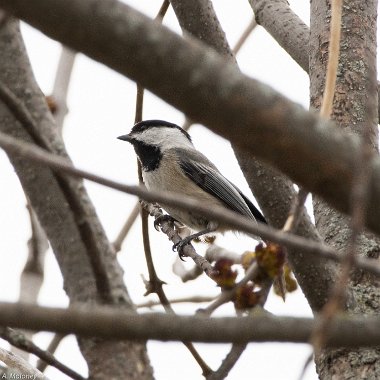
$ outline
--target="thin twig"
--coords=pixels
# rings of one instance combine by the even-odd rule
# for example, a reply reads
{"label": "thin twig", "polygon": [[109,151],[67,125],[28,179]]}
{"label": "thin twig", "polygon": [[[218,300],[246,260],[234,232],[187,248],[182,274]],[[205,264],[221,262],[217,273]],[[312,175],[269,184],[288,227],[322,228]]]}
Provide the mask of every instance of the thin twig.
{"label": "thin twig", "polygon": [[83,380],[86,379],[76,372],[59,361],[49,352],[41,349],[37,346],[22,333],[6,327],[2,327],[0,330],[0,334],[1,338],[9,342],[11,345],[34,355],[73,379],[78,380]]}
{"label": "thin twig", "polygon": [[[113,244],[116,253],[120,251],[122,244],[129,232],[135,221],[140,213],[140,206],[137,201],[134,207],[131,212]],[[135,119],[135,124],[139,122],[143,119],[143,108],[144,92],[144,88],[140,85],[136,83],[136,96]],[[156,14],[155,20],[162,21],[171,3],[167,0],[164,0],[157,15]]]}
{"label": "thin twig", "polygon": [[155,20],[160,21],[162,21],[167,12],[168,9],[170,5],[170,1],[168,0],[164,0],[155,18]]}
{"label": "thin twig", "polygon": [[[184,297],[171,299],[169,300],[170,304],[183,303],[200,303],[209,302],[215,299],[215,296],[192,296],[188,297]],[[137,308],[150,308],[155,306],[162,305],[161,302],[151,300],[151,301],[144,302],[136,305]]]}
{"label": "thin twig", "polygon": [[254,16],[236,43],[232,50],[233,54],[236,56],[244,44],[247,40],[250,35],[257,26],[257,22],[256,21]]}
{"label": "thin twig", "polygon": [[326,119],[330,118],[333,107],[333,102],[339,59],[339,50],[341,31],[342,5],[343,0],[334,0],[331,4],[331,12],[330,35],[329,51],[324,92],[320,111],[320,115]]}
{"label": "thin twig", "polygon": [[52,92],[51,97],[55,104],[56,108],[53,114],[59,133],[62,135],[63,126],[65,118],[68,112],[67,99],[71,77],[75,61],[76,55],[77,53],[63,45],[58,65]]}
{"label": "thin twig", "polygon": [[[152,292],[156,293],[160,301],[166,312],[171,314],[175,314],[174,310],[171,305],[163,289],[164,282],[159,279],[156,272],[153,261],[150,247],[148,229],[148,213],[147,208],[143,206],[141,211],[142,213],[142,217],[143,239],[145,256],[148,268],[149,276],[149,281],[147,284],[147,290],[146,295],[152,293]],[[202,374],[206,377],[213,372],[197,351],[192,343],[183,341],[182,342],[185,346],[190,352],[202,370]]]}
{"label": "thin twig", "polygon": [[246,348],[248,343],[233,343],[231,349],[218,369],[206,379],[208,380],[221,380],[226,378],[231,370],[234,366]]}
{"label": "thin twig", "polygon": [[138,201],[135,204],[126,221],[119,233],[117,237],[113,243],[113,248],[114,246],[115,253],[118,253],[121,249],[122,244],[128,234],[140,212],[140,205]]}
{"label": "thin twig", "polygon": [[136,101],[135,114],[135,118],[134,122],[135,124],[141,121],[142,121],[143,109],[144,89],[141,85],[137,84],[136,87]]}
{"label": "thin twig", "polygon": [[292,204],[291,209],[288,216],[286,221],[282,229],[282,231],[287,232],[294,232],[296,229],[302,213],[304,204],[309,193],[304,189],[300,188],[297,195],[294,200]]}
{"label": "thin twig", "polygon": [[[46,350],[46,351],[52,355],[54,355],[55,351],[56,351],[59,345],[65,336],[61,334],[54,334],[54,335],[49,344]],[[37,363],[36,367],[39,371],[44,372],[48,366],[48,363],[43,360],[39,359]]]}

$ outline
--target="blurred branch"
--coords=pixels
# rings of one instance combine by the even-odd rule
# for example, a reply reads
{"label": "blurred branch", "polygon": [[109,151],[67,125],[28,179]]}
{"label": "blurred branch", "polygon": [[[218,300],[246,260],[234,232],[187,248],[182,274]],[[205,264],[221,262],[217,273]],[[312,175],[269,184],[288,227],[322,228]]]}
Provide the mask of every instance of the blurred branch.
{"label": "blurred branch", "polygon": [[[261,224],[252,223],[252,221],[224,208],[215,208],[211,210],[201,202],[188,198],[183,198],[183,196],[175,193],[158,193],[147,190],[138,186],[129,186],[94,174],[83,170],[74,168],[71,162],[64,158],[47,152],[36,146],[19,140],[0,132],[0,146],[7,151],[22,155],[36,162],[43,163],[55,170],[77,177],[83,178],[126,193],[137,196],[149,202],[156,202],[192,210],[193,211],[222,222],[234,229],[256,236],[260,236],[263,238],[281,245],[301,250],[304,254],[308,253],[338,262],[342,261],[342,257],[333,249],[324,244],[309,240],[298,236],[285,233],[268,226]],[[380,265],[373,260],[360,257],[355,257],[355,266],[378,276],[380,275]]]}
{"label": "blurred branch", "polygon": [[[38,331],[54,331],[66,334],[73,333],[82,336],[94,336],[117,340],[144,340],[148,339],[163,340],[174,340],[215,343],[230,342],[241,343],[270,341],[304,343],[308,343],[315,321],[311,318],[287,317],[279,317],[261,314],[244,317],[229,317],[207,318],[200,316],[180,316],[171,314],[155,313],[137,314],[133,312],[125,311],[116,308],[104,307],[86,308],[73,306],[68,309],[50,308],[24,304],[18,304],[0,303],[0,324],[21,328],[26,328]],[[327,346],[341,347],[346,346],[380,346],[379,316],[356,317],[344,315],[335,319],[331,324]]]}
{"label": "blurred branch", "polygon": [[78,380],[84,380],[84,377],[74,371],[59,361],[49,352],[41,349],[37,346],[22,333],[6,327],[2,327],[4,328],[0,328],[0,334],[1,338],[9,342],[11,345],[34,355],[50,365],[56,368],[60,371],[73,379]]}
{"label": "blurred branch", "polygon": [[253,18],[241,35],[235,45],[232,49],[232,53],[236,56],[239,52],[242,47],[245,43],[253,31],[257,26],[258,25],[255,19],[256,18]]}
{"label": "blurred branch", "polygon": [[[175,298],[169,300],[170,304],[183,303],[202,303],[211,301],[216,297],[214,296],[203,296],[197,295],[199,296],[191,296],[187,297]],[[154,306],[162,305],[161,302],[155,301],[147,301],[136,305],[137,308],[150,308]]]}
{"label": "blurred branch", "polygon": [[218,369],[212,374],[206,380],[219,380],[227,378],[229,373],[236,363],[246,348],[248,343],[234,343],[232,346],[230,351],[227,355]]}
{"label": "blurred branch", "polygon": [[55,107],[53,114],[56,124],[60,134],[62,134],[62,131],[65,117],[68,111],[67,102],[67,97],[73,68],[76,56],[76,52],[62,45],[61,53],[58,65],[52,92],[51,97],[54,103]]}
{"label": "blurred branch", "polygon": [[[49,354],[54,355],[55,352],[64,337],[64,335],[60,334],[54,334],[54,335],[48,346],[46,350]],[[43,360],[39,359],[36,366],[39,371],[44,372],[47,367],[48,367],[48,363]]]}
{"label": "blurred branch", "polygon": [[[20,282],[19,301],[22,302],[33,304],[37,302],[39,292],[43,283],[44,275],[44,260],[49,244],[45,233],[39,222],[28,198],[26,196],[27,202],[27,208],[29,215],[31,230],[31,236],[27,242],[28,250],[28,254],[26,262],[20,277]],[[27,352],[12,348],[12,351],[18,356],[27,361],[28,360],[28,356]],[[25,332],[26,337],[32,339],[33,334],[30,332]]]}
{"label": "blurred branch", "polygon": [[190,269],[186,269],[182,261],[179,257],[176,257],[176,258],[172,265],[172,269],[174,274],[180,278],[183,283],[187,282],[195,279],[202,275],[203,271],[202,270],[199,266],[195,265],[191,268]]}
{"label": "blurred branch", "polygon": [[118,253],[121,249],[122,244],[128,234],[140,212],[140,205],[138,201],[137,201],[134,206],[127,219],[124,225],[120,231],[117,237],[113,243],[113,248],[114,246],[115,253]]}
{"label": "blurred branch", "polygon": [[292,232],[294,233],[297,228],[304,206],[304,204],[309,193],[304,189],[300,188],[297,194],[297,195],[293,201],[288,217],[282,229],[285,232]]}

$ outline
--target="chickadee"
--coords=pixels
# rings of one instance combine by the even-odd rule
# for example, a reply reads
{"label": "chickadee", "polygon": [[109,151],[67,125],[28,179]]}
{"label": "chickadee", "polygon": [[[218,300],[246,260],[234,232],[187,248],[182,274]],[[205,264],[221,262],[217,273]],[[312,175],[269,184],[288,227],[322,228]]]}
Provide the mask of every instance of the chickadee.
{"label": "chickadee", "polygon": [[[118,139],[130,142],[134,148],[142,167],[142,176],[147,189],[160,192],[173,191],[196,199],[212,208],[216,206],[222,206],[251,219],[263,223],[267,223],[264,217],[259,211],[241,191],[221,174],[214,164],[195,148],[188,133],[177,125],[166,121],[158,120],[147,120],[135,124],[129,134],[117,137]],[[193,212],[169,206],[164,207],[170,216],[181,223],[198,232],[189,236],[181,241],[178,245],[173,247],[178,249],[180,253],[184,245],[188,244],[194,238],[217,230],[221,232],[226,231],[219,223]]]}

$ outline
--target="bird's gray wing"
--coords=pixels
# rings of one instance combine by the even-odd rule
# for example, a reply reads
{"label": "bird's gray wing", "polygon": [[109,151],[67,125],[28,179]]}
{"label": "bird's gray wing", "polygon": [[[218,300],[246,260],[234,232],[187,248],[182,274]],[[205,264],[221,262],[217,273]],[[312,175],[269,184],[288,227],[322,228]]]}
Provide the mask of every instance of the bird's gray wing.
{"label": "bird's gray wing", "polygon": [[[250,209],[240,191],[229,181],[225,177],[221,175],[217,168],[204,156],[199,152],[194,153],[178,149],[177,156],[181,167],[186,176],[196,183],[200,188],[218,199],[228,208],[240,214],[255,220],[254,215]],[[260,215],[260,212],[251,204]]]}

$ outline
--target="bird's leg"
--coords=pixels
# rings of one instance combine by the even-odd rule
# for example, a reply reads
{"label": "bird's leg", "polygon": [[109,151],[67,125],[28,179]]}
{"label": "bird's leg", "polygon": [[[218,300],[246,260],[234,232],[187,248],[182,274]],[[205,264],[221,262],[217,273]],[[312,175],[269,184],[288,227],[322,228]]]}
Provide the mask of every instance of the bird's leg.
{"label": "bird's leg", "polygon": [[206,229],[200,231],[196,233],[190,235],[182,239],[182,240],[172,246],[173,251],[177,250],[178,253],[181,260],[184,256],[182,252],[183,248],[188,244],[190,244],[192,240],[199,237],[204,235],[215,231],[218,226],[217,224],[213,223],[209,223]]}

